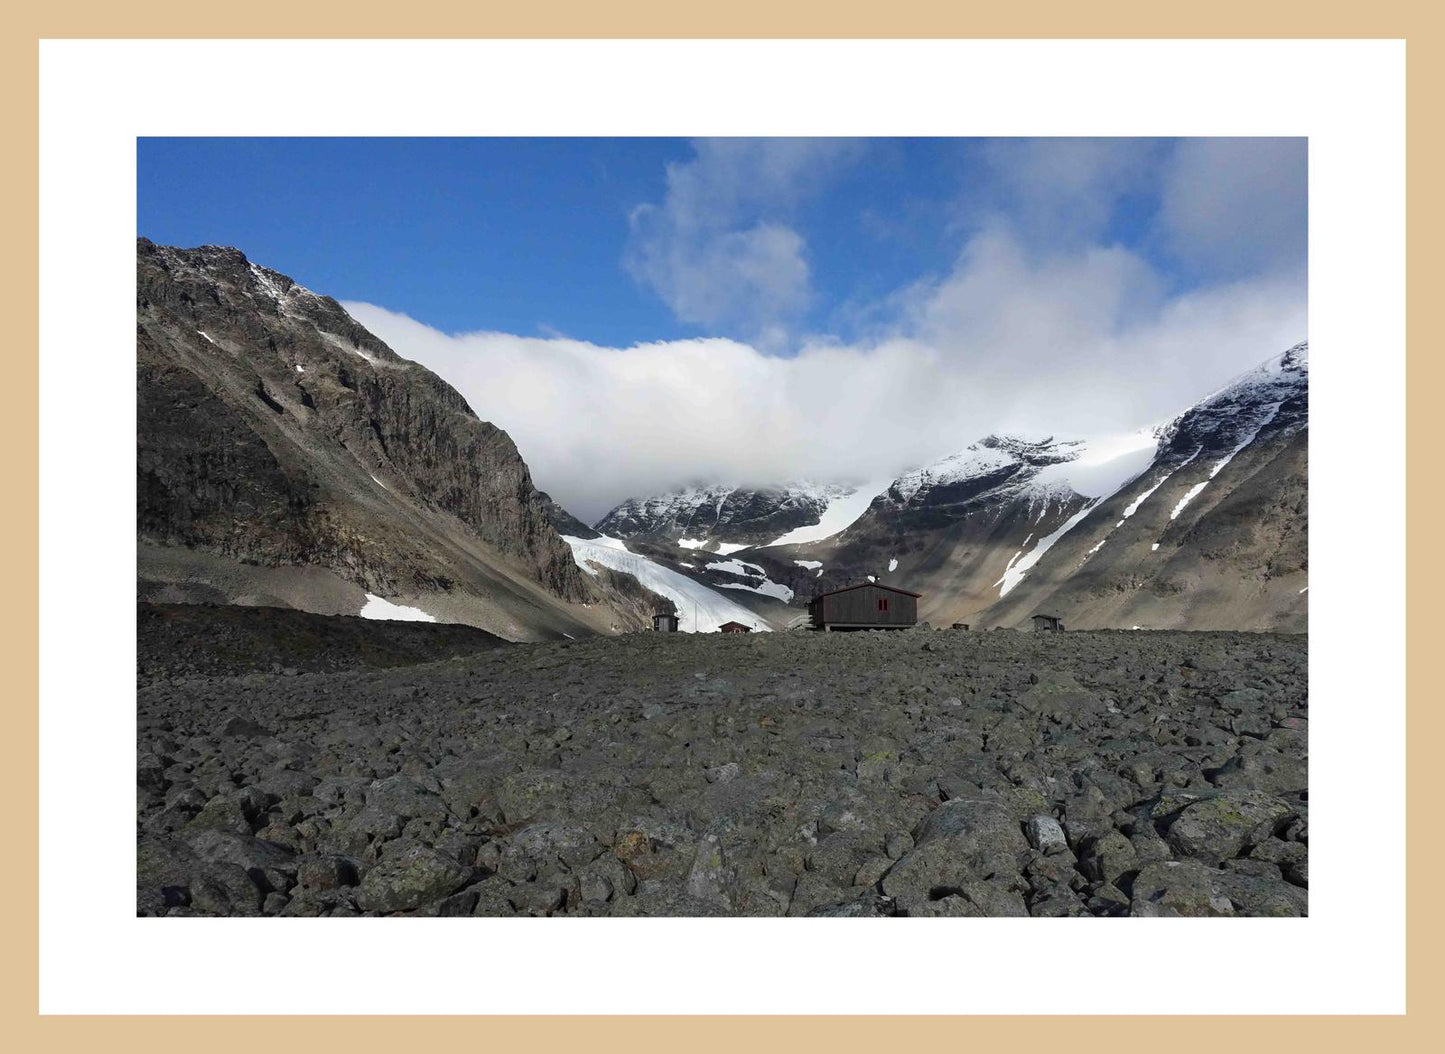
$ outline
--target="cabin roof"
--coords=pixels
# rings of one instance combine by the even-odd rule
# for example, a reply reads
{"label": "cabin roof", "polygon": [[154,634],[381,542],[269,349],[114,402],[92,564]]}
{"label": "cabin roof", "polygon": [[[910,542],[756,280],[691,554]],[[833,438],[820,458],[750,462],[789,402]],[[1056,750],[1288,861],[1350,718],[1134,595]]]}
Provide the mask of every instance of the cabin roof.
{"label": "cabin roof", "polygon": [[813,599],[815,600],[853,590],[871,587],[883,589],[917,598],[923,594],[876,582],[866,582],[844,587],[816,595]]}

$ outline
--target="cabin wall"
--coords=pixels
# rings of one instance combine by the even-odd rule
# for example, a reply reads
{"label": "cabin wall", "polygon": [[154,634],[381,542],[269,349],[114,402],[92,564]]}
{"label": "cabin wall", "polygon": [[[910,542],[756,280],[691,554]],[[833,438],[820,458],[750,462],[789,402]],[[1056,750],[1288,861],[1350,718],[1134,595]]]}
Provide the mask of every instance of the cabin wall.
{"label": "cabin wall", "polygon": [[[823,622],[831,624],[854,624],[875,625],[882,628],[911,626],[917,622],[917,598],[872,586],[867,586],[823,597],[818,601]],[[879,597],[887,598],[889,608],[886,612],[877,610]]]}

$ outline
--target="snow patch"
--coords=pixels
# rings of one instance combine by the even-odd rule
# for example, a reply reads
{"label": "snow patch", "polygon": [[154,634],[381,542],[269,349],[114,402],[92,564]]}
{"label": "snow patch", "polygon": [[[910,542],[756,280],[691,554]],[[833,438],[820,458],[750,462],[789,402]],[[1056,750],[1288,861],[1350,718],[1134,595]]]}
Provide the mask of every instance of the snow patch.
{"label": "snow patch", "polygon": [[1298,594],[1302,594],[1306,592],[1307,591],[1309,587],[1307,586],[1298,591]]}
{"label": "snow patch", "polygon": [[719,588],[725,588],[743,590],[774,597],[786,603],[793,599],[794,593],[792,589],[784,585],[765,579],[762,584],[756,586],[740,583],[719,583]]}
{"label": "snow patch", "polygon": [[1160,543],[1155,543],[1151,544],[1151,551],[1156,551],[1160,548]]}
{"label": "snow patch", "polygon": [[[753,547],[746,544],[719,542],[712,551],[725,556],[738,551]],[[709,539],[689,539],[684,538],[676,541],[680,547],[688,549],[704,549],[711,544]]]}
{"label": "snow patch", "polygon": [[895,558],[890,558],[888,566],[888,570],[890,573],[896,570],[898,565],[898,560]]}
{"label": "snow patch", "polygon": [[757,565],[743,562],[735,559],[724,561],[718,561],[707,565],[707,569],[745,576],[751,576],[766,577],[766,571]]}
{"label": "snow patch", "polygon": [[367,619],[384,620],[435,622],[436,619],[419,608],[396,604],[366,592],[366,603],[360,611],[360,616]]}
{"label": "snow patch", "polygon": [[299,363],[295,365],[296,372],[301,373],[305,373],[306,371],[304,366]]}
{"label": "snow patch", "polygon": [[204,331],[197,330],[197,333],[204,339],[215,346],[216,342]]}
{"label": "snow patch", "polygon": [[793,563],[806,569],[820,569],[824,566],[821,561],[809,560],[794,560]]}
{"label": "snow patch", "polygon": [[710,563],[706,569],[728,573],[746,577],[759,577],[763,580],[761,585],[756,586],[732,583],[717,583],[720,587],[729,588],[746,589],[759,594],[777,597],[785,602],[790,602],[794,595],[793,590],[785,585],[771,581],[762,567],[735,560]]}
{"label": "snow patch", "polygon": [[631,553],[620,539],[604,536],[594,539],[584,539],[563,535],[579,567],[594,578],[598,573],[588,561],[622,572],[634,575],[644,587],[671,600],[677,607],[680,629],[685,632],[712,632],[725,622],[736,621],[759,631],[769,631],[771,627],[752,612],[693,579],[638,554]]}

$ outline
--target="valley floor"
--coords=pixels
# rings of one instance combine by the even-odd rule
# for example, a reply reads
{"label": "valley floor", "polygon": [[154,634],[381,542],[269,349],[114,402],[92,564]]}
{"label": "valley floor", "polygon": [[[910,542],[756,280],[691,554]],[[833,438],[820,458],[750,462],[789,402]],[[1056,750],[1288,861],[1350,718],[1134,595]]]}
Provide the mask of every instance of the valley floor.
{"label": "valley floor", "polygon": [[[464,641],[449,627],[306,617],[305,644],[273,640],[276,615],[226,608],[219,637],[142,610],[138,696],[138,913],[144,915],[1305,915],[1308,901],[1307,638],[1239,633],[910,631],[887,634],[631,635],[556,643],[498,646],[484,635]],[[434,650],[416,643],[428,631],[451,635]]]}

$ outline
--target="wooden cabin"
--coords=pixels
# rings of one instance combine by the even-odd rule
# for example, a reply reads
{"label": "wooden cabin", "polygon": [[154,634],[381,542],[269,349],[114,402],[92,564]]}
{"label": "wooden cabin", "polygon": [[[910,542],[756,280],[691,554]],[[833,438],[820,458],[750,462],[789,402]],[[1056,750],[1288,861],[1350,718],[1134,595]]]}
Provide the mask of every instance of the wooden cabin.
{"label": "wooden cabin", "polygon": [[952,623],[951,629],[965,631],[969,631],[969,624],[961,622]]}
{"label": "wooden cabin", "polygon": [[817,630],[907,629],[917,625],[917,602],[921,594],[875,582],[866,582],[818,595],[808,604],[811,626]]}
{"label": "wooden cabin", "polygon": [[657,632],[679,632],[679,619],[675,613],[660,612],[653,615],[653,629]]}
{"label": "wooden cabin", "polygon": [[735,621],[730,621],[720,625],[717,632],[731,634],[741,634],[751,632],[751,627]]}
{"label": "wooden cabin", "polygon": [[1060,618],[1049,615],[1037,614],[1032,616],[1034,632],[1063,632],[1065,627]]}

